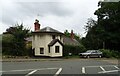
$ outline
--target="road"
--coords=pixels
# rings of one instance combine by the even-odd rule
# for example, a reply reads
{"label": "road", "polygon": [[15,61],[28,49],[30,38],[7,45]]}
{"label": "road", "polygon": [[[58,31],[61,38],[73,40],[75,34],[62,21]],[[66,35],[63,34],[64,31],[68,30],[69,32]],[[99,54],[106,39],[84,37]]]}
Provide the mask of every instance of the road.
{"label": "road", "polygon": [[97,75],[101,74],[105,74],[105,76],[109,74],[112,76],[119,76],[118,71],[119,73],[120,68],[119,68],[118,64],[114,64],[99,60],[95,59],[73,59],[69,60],[65,59],[67,60],[53,61],[40,61],[24,62],[3,62],[2,65],[2,69],[1,74],[2,72],[3,76],[7,76],[12,75],[12,76],[17,74],[23,76],[33,76],[37,75],[38,76],[42,76],[43,74],[46,75],[56,76],[67,75],[73,75],[71,76],[80,75],[90,75],[92,74],[96,76]]}

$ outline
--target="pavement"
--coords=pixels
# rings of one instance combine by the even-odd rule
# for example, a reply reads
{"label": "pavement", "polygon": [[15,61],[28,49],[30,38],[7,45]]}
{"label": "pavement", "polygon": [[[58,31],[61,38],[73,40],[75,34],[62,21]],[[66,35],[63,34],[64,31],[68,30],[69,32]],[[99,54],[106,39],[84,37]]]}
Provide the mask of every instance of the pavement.
{"label": "pavement", "polygon": [[50,58],[52,59],[48,59],[44,58],[40,59],[36,58],[38,59],[3,59],[0,61],[5,62],[24,62],[37,61],[59,61],[64,59],[60,59],[58,58],[54,59]]}
{"label": "pavement", "polygon": [[[18,59],[18,61],[10,61],[12,60],[7,61],[7,60],[2,62],[2,71],[0,71],[3,75],[4,76],[14,75],[18,74],[16,75],[27,76],[33,76],[37,75],[38,76],[45,76],[43,75],[51,76],[49,75],[54,76],[61,76],[65,75],[72,76],[70,75],[75,76],[80,76],[84,75],[85,76],[87,75],[98,76],[102,74],[102,76],[104,75],[104,76],[108,75],[106,76],[120,76],[119,74],[120,68],[117,62],[119,60],[115,59],[99,59],[97,58],[93,59],[95,58],[85,59],[61,59],[57,58],[55,59],[43,59],[45,60],[38,59],[37,61],[34,59]],[[24,61],[21,61],[22,60]]]}
{"label": "pavement", "polygon": [[88,58],[90,59],[82,58],[17,58],[19,59],[13,58],[5,58],[7,59],[3,59],[1,60],[0,58],[0,61],[5,62],[24,62],[37,61],[55,61],[68,60],[95,60],[104,61],[109,63],[118,64],[120,61],[120,59],[110,58]]}

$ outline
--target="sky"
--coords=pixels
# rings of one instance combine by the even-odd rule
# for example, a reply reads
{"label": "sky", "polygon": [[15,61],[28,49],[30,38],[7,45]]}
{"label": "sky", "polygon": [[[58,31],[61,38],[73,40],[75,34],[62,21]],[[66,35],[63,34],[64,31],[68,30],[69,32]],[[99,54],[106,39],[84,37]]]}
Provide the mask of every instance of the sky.
{"label": "sky", "polygon": [[94,15],[95,10],[99,9],[98,8],[98,4],[99,0],[1,0],[0,5],[0,34],[1,34],[6,31],[6,29],[10,27],[16,25],[14,24],[19,24],[23,23],[25,28],[27,28],[33,31],[34,31],[34,25],[35,19],[38,19],[41,25],[40,28],[43,28],[48,26],[57,30],[63,32],[66,30],[70,31],[73,30],[73,32],[79,34],[79,35],[84,37],[86,34],[85,35],[84,24],[85,26],[88,19],[89,18],[94,18],[92,19],[97,20],[97,16]]}

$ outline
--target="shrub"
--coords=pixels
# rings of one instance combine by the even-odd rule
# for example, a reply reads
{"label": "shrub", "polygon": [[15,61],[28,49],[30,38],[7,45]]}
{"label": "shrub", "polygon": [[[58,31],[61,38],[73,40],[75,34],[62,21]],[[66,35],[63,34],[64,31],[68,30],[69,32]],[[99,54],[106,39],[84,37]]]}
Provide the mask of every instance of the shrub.
{"label": "shrub", "polygon": [[120,53],[117,51],[104,49],[99,50],[102,52],[103,52],[103,56],[107,58],[113,58],[111,57],[116,58],[120,58]]}
{"label": "shrub", "polygon": [[64,52],[63,50],[63,56],[68,56],[70,52],[72,55],[78,55],[80,53],[85,51],[86,50],[84,46],[80,45],[79,46],[69,45],[64,45],[64,50],[63,48]]}

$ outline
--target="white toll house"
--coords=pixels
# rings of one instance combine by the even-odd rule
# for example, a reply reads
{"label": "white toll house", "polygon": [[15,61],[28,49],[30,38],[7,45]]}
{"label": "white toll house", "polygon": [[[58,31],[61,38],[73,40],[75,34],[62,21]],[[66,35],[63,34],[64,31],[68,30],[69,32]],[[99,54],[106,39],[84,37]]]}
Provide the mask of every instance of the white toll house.
{"label": "white toll house", "polygon": [[63,56],[63,36],[64,34],[50,27],[46,27],[42,29],[40,29],[40,25],[38,20],[36,19],[35,23],[34,24],[35,31],[33,32],[32,33],[32,48],[34,52],[34,55],[37,56],[44,56],[55,57],[59,57]]}

